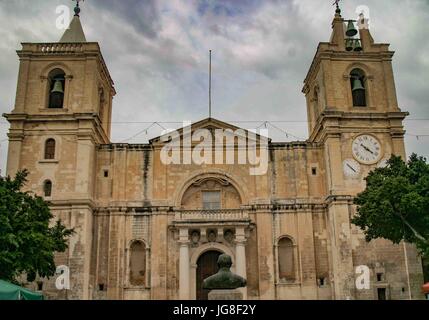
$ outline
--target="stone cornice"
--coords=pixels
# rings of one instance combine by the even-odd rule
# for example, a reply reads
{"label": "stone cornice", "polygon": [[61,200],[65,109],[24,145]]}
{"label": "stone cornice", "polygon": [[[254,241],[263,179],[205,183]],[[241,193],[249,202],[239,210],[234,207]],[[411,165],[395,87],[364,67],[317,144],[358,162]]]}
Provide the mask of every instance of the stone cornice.
{"label": "stone cornice", "polygon": [[[270,212],[274,213],[293,212],[304,212],[325,210],[327,207],[327,202],[311,202],[303,201],[300,203],[292,203],[292,200],[290,204],[265,204],[243,206],[239,209],[214,210],[213,212],[217,212],[240,211],[250,213],[258,213]],[[98,207],[94,210],[96,215],[122,214],[123,215],[143,215],[166,214],[173,216],[177,213],[183,213],[202,212],[205,210],[184,210],[167,206],[152,206],[144,207],[122,206],[108,206],[104,207]]]}
{"label": "stone cornice", "polygon": [[113,143],[109,144],[103,144],[98,146],[98,150],[105,151],[126,151],[124,150],[131,151],[152,151],[153,149],[151,145],[149,144],[137,144],[117,143]]}
{"label": "stone cornice", "polygon": [[[98,146],[98,149],[104,151],[112,151],[117,150],[122,151],[126,150],[131,151],[145,150],[144,151],[150,150],[149,151],[155,150],[151,144],[138,144],[116,143],[112,143],[110,144],[102,144]],[[295,141],[293,142],[279,142],[269,143],[269,150],[298,149],[319,149],[320,145],[312,142],[306,141]]]}
{"label": "stone cornice", "polygon": [[78,128],[76,134],[81,138],[91,138],[95,144],[105,143],[109,140],[100,123],[98,117],[96,113],[89,112],[85,113],[81,113],[59,114],[40,114],[32,115],[20,113],[16,113],[2,114],[11,124],[16,123],[22,122],[26,123],[45,122],[72,122],[89,121],[95,124],[90,128]]}
{"label": "stone cornice", "polygon": [[[376,120],[388,122],[385,126],[378,128],[384,132],[389,132],[402,135],[405,134],[402,125],[393,126],[390,122],[393,121],[402,121],[410,114],[407,112],[403,112],[399,111],[395,112],[360,112],[356,113],[351,111],[339,111],[330,109],[332,110],[325,110],[319,119],[308,141],[317,142],[322,142],[326,139],[328,135],[337,133],[338,134],[352,130],[356,130],[354,128],[342,126],[342,122],[351,120],[356,121],[372,121]],[[361,128],[359,125],[356,125],[356,129]]]}
{"label": "stone cornice", "polygon": [[334,204],[353,204],[355,197],[354,197],[350,195],[329,195],[326,199],[326,203],[329,207],[330,206]]}
{"label": "stone cornice", "polygon": [[72,199],[68,200],[51,200],[46,202],[48,202],[50,207],[54,209],[76,209],[80,207],[85,208],[89,208],[93,210],[97,209],[96,208],[96,205],[94,201],[90,199]]}

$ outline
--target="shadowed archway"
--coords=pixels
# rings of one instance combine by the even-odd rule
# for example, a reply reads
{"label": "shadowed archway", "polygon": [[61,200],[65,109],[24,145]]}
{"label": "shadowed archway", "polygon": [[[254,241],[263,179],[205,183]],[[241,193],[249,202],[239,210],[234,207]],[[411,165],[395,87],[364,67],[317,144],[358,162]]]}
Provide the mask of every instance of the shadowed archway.
{"label": "shadowed archway", "polygon": [[202,287],[204,279],[209,277],[218,272],[218,268],[217,263],[218,257],[223,253],[216,250],[207,251],[200,256],[197,262],[196,297],[197,300],[208,300],[208,296],[209,290],[206,290]]}

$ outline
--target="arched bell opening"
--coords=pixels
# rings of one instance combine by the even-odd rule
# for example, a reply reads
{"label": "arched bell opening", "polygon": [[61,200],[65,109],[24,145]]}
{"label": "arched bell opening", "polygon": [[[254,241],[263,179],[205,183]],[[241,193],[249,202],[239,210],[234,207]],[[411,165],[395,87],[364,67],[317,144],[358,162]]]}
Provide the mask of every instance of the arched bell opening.
{"label": "arched bell opening", "polygon": [[65,80],[65,73],[62,69],[58,69],[58,68],[51,71],[48,76],[49,90],[48,108],[55,109],[59,109],[63,108],[64,104]]}
{"label": "arched bell opening", "polygon": [[353,69],[350,74],[350,82],[354,107],[366,107],[367,105],[367,96],[366,81],[367,79],[365,73],[360,69]]}

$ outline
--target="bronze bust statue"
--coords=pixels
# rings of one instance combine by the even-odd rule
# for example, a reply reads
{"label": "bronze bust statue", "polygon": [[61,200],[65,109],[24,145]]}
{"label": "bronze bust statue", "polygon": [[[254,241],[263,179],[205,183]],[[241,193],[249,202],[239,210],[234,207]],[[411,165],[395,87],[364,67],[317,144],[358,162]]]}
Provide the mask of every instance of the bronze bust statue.
{"label": "bronze bust statue", "polygon": [[232,260],[230,256],[225,254],[219,256],[217,264],[218,264],[219,270],[215,275],[211,276],[203,281],[203,288],[210,290],[230,290],[239,288],[247,286],[247,281],[243,277],[233,274],[230,270],[232,264]]}

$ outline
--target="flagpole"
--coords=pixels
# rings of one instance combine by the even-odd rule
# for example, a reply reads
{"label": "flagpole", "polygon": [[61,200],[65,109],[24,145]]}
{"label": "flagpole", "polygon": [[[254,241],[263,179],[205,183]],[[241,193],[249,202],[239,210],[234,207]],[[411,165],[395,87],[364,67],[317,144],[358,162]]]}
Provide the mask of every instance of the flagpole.
{"label": "flagpole", "polygon": [[212,79],[212,50],[210,50],[209,53],[209,118],[211,118],[212,114],[212,99],[211,95]]}

